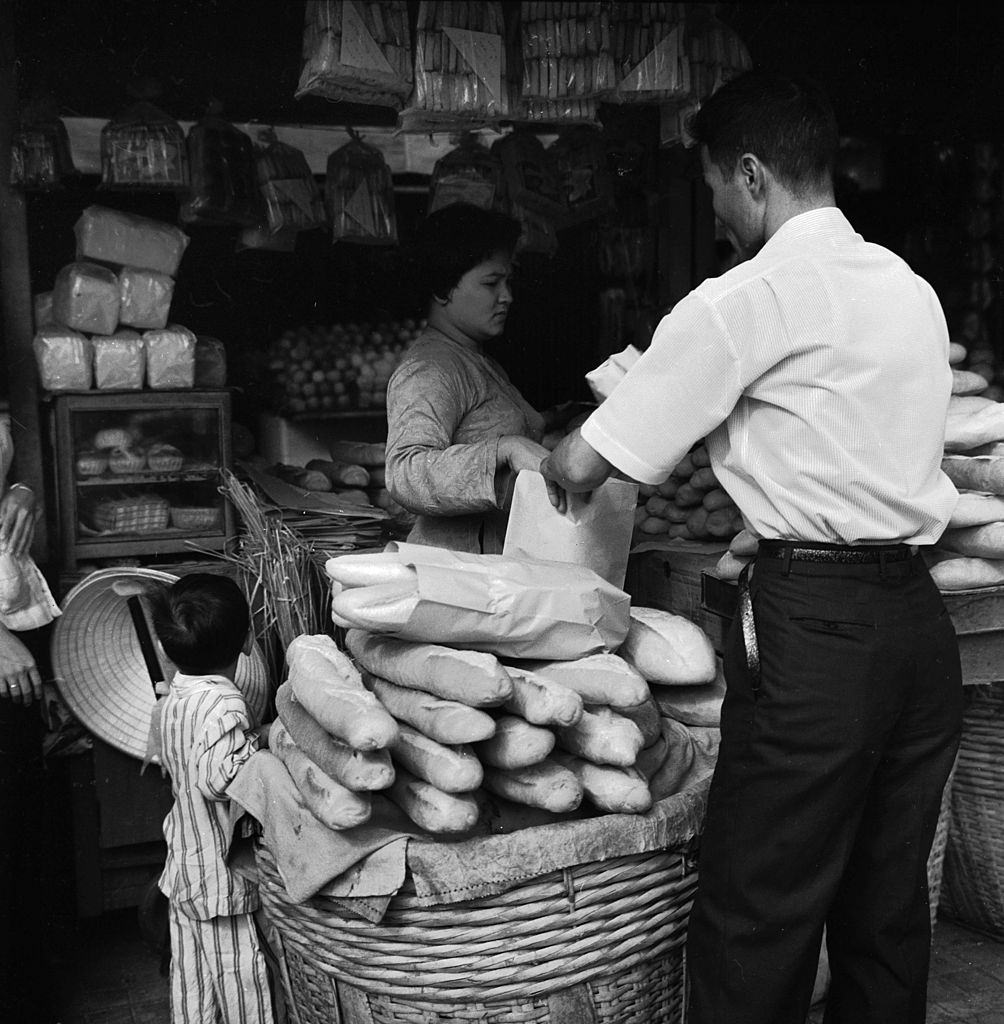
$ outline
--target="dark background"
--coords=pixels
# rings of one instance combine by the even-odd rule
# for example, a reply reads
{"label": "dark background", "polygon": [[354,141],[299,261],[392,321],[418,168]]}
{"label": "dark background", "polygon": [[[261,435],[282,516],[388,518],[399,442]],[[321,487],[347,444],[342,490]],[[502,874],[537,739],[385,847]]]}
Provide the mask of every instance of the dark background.
{"label": "dark background", "polygon": [[[746,2],[709,6],[744,39],[756,66],[817,78],[833,99],[843,134],[853,142],[837,198],[862,233],[899,251],[930,279],[951,307],[966,243],[960,232],[972,144],[1002,136],[1004,4],[853,4]],[[212,97],[222,101],[224,115],[237,122],[367,125],[392,125],[396,116],[386,109],[336,104],[314,97],[295,100],[305,6],[302,0],[13,0],[21,100],[50,96],[63,116],[111,117],[129,105],[135,81],[156,78],[164,91],[157,102],[177,120],[197,120]],[[196,227],[179,276],[172,317],[199,332],[223,337],[231,354],[232,378],[253,406],[264,397],[256,391],[268,343],[288,327],[370,315],[396,317],[409,314],[394,251],[332,244],[323,230],[301,234],[295,255],[236,251],[236,230]],[[595,364],[596,316],[592,297],[602,288],[593,257],[599,241],[590,227],[564,233],[555,260],[526,260],[510,330],[509,371],[530,400],[540,406],[582,395],[582,373]],[[96,179],[84,180],[57,195],[29,195],[33,291],[49,290],[57,269],[73,257],[72,225],[82,208],[92,201],[176,221],[177,197],[95,192]],[[402,240],[426,208],[420,191],[397,194]],[[852,178],[860,154],[881,160],[879,188],[861,189]],[[656,148],[657,118],[638,112],[637,136]]]}

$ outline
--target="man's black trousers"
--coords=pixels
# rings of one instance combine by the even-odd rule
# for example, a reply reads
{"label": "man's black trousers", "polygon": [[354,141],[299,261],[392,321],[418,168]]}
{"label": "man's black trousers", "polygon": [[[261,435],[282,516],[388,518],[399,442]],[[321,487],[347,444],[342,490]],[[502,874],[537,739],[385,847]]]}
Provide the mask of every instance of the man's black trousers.
{"label": "man's black trousers", "polygon": [[962,710],[961,672],[955,631],[920,555],[902,561],[850,565],[757,558],[750,584],[760,659],[759,682],[748,666],[739,615],[733,624],[725,654],[727,689],[722,716],[721,746],[701,839],[698,894],[689,924],[690,1024],[805,1024],[825,924],[832,978],[825,1016],[827,1024],[917,1024],[924,1021],[930,945],[927,862],[937,823],[942,792],[957,752]]}

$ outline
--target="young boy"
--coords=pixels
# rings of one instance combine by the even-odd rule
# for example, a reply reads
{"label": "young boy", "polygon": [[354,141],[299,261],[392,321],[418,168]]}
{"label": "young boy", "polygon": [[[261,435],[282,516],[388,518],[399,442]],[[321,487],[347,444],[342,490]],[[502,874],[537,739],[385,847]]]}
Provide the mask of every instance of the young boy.
{"label": "young boy", "polygon": [[273,1021],[267,967],[252,917],[260,901],[256,885],[228,869],[226,855],[231,832],[231,810],[226,791],[240,768],[260,746],[267,746],[268,725],[252,731],[246,703],[233,681],[240,652],[251,645],[250,614],[244,595],[231,579],[213,574],[194,573],[150,595],[152,621],[163,650],[178,668],[154,720],[163,765],[171,777],[174,803],[163,825],[168,851],[159,889],[168,897],[171,947],[171,1015],[173,1024],[269,1024]]}

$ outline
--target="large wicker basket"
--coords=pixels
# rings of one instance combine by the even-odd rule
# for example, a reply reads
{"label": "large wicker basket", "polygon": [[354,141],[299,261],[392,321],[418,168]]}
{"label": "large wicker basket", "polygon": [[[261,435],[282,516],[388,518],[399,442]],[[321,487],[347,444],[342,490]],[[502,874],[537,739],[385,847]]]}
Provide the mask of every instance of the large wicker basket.
{"label": "large wicker basket", "polygon": [[498,895],[460,903],[420,906],[409,883],[394,897],[380,924],[349,917],[330,901],[317,897],[299,905],[290,902],[269,850],[259,844],[257,858],[263,907],[273,927],[284,991],[294,1024],[407,1024],[476,1021],[480,1024],[533,1024],[579,1021],[601,1024],[674,1024],[685,1021],[685,937],[696,880],[695,869],[683,851],[657,851],[580,865],[530,880]]}
{"label": "large wicker basket", "polygon": [[964,718],[960,747],[952,788],[950,828],[945,858],[941,908],[946,915],[998,938],[1004,938],[1004,682],[968,687],[969,703]]}

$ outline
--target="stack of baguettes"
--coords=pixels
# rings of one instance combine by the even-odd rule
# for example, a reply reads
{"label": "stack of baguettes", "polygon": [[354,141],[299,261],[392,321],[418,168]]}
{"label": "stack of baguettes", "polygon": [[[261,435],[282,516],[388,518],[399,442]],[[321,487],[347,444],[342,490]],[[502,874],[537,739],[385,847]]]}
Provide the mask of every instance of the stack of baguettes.
{"label": "stack of baguettes", "polygon": [[393,635],[396,598],[405,584],[403,566],[379,553],[353,553],[329,559],[325,567],[334,587],[333,618],[344,632],[345,652],[328,636],[297,638],[288,650],[289,677],[277,694],[278,738],[271,741],[275,752],[287,765],[307,806],[330,828],[349,828],[368,819],[372,791],[382,790],[420,829],[439,834],[465,833],[477,826],[488,794],[554,815],[576,811],[583,800],[600,812],[643,812],[653,804],[648,780],[677,756],[685,768],[692,751],[669,749],[655,696],[663,688],[710,685],[715,676],[715,659],[709,638],[693,622],[659,609],[632,608],[630,632],[617,653],[595,653],[571,660],[518,660],[441,644],[434,635],[426,641],[403,640]]}

